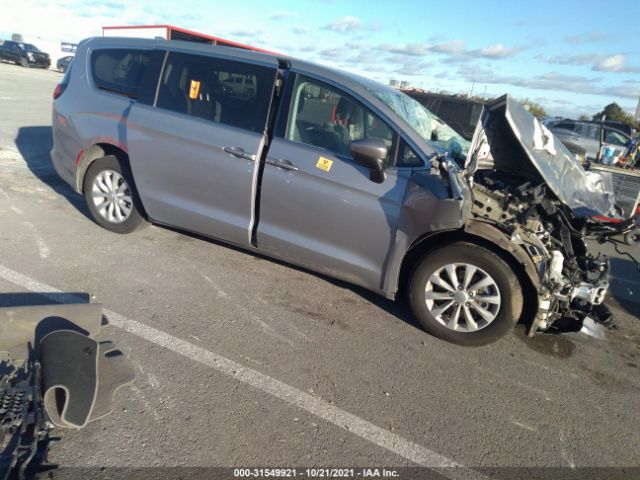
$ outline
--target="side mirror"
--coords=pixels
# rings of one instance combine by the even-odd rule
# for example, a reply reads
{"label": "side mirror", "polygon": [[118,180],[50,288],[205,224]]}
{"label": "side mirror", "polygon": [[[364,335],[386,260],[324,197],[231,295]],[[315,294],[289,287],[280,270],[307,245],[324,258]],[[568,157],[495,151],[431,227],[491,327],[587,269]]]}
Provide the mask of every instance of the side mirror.
{"label": "side mirror", "polygon": [[370,178],[374,183],[381,183],[386,179],[385,170],[385,160],[388,150],[383,141],[375,139],[365,139],[352,142],[350,146],[352,157],[358,162],[371,169]]}

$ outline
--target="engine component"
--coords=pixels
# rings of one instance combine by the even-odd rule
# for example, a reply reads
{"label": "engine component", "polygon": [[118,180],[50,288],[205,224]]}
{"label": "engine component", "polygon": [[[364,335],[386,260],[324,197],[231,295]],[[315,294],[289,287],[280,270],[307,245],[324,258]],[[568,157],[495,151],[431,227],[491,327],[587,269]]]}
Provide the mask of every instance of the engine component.
{"label": "engine component", "polygon": [[538,274],[538,312],[529,331],[530,335],[561,325],[573,324],[569,330],[578,331],[586,318],[599,322],[601,315],[593,313],[593,308],[603,303],[609,285],[607,280],[608,262],[605,256],[593,256],[588,253],[584,239],[592,233],[591,226],[586,218],[579,219],[547,190],[544,184],[536,185],[510,174],[497,175],[495,171],[488,175],[476,174],[472,215],[474,220],[490,224],[504,233],[511,242],[526,252],[536,266]]}
{"label": "engine component", "polygon": [[0,377],[0,480],[15,478],[21,479],[29,477],[37,471],[45,471],[53,466],[46,464],[46,456],[48,451],[50,427],[46,421],[40,394],[41,368],[37,361],[28,363],[25,367],[17,369],[10,374]]}

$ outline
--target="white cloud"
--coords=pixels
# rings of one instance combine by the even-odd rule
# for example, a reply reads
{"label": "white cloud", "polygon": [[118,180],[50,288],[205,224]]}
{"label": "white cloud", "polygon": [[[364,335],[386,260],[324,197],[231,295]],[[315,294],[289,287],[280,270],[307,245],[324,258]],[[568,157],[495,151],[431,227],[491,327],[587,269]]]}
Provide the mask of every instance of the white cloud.
{"label": "white cloud", "polygon": [[274,20],[281,20],[289,18],[294,16],[296,15],[292,12],[288,11],[278,11],[280,12],[276,12],[269,16],[269,19]]}
{"label": "white cloud", "polygon": [[542,90],[588,94],[609,97],[616,97],[628,99],[637,99],[640,94],[640,89],[621,84],[615,85],[604,85],[600,78],[587,77],[576,75],[568,75],[557,72],[549,72],[540,74],[534,77],[527,77],[512,75],[505,75],[471,65],[458,69],[458,76],[477,83],[496,84],[526,88],[534,90]]}
{"label": "white cloud", "polygon": [[516,54],[520,49],[513,47],[507,47],[502,44],[495,44],[473,51],[482,57],[495,59],[500,58],[505,58],[510,57]]}
{"label": "white cloud", "polygon": [[522,47],[508,47],[502,44],[495,44],[472,50],[466,49],[464,41],[457,39],[451,41],[430,45],[419,43],[412,43],[404,45],[396,45],[384,44],[379,47],[382,50],[398,54],[412,56],[425,56],[431,53],[443,54],[449,57],[444,62],[451,63],[455,63],[472,58],[480,57],[490,59],[501,59],[511,57],[515,55],[522,50]]}
{"label": "white cloud", "polygon": [[239,29],[241,30],[234,30],[230,32],[232,36],[239,37],[256,37],[262,34],[263,32],[259,30],[258,31],[250,30],[245,30]]}
{"label": "white cloud", "polygon": [[384,44],[379,47],[382,50],[398,54],[412,56],[424,56],[428,54],[430,50],[428,46],[424,44],[418,43],[413,43],[402,46],[392,45],[388,44]]}
{"label": "white cloud", "polygon": [[569,65],[587,65],[591,64],[591,70],[595,71],[619,73],[640,73],[640,66],[627,65],[627,55],[620,53],[608,55],[590,53],[585,54],[569,55],[558,55],[547,58],[541,55],[535,58],[552,64]]}
{"label": "white cloud", "polygon": [[465,49],[465,43],[461,40],[453,40],[448,42],[437,44],[431,47],[431,50],[438,53],[442,53],[452,55],[463,53]]}
{"label": "white cloud", "polygon": [[593,70],[600,71],[617,72],[624,71],[626,62],[626,56],[622,54],[616,54],[602,58],[600,61],[599,61],[593,65]]}
{"label": "white cloud", "polygon": [[557,55],[552,57],[546,58],[542,55],[538,55],[536,58],[540,60],[545,61],[552,64],[571,65],[585,65],[592,64],[599,61],[602,57],[602,55],[590,53],[584,54],[567,54]]}
{"label": "white cloud", "polygon": [[566,42],[574,45],[587,43],[602,42],[610,40],[613,36],[602,32],[594,31],[584,33],[565,37]]}
{"label": "white cloud", "polygon": [[362,27],[362,22],[358,18],[351,16],[345,16],[340,18],[325,26],[324,29],[330,30],[335,32],[344,33],[351,31],[356,30]]}
{"label": "white cloud", "polygon": [[312,29],[309,27],[305,25],[298,25],[292,28],[293,32],[297,34],[304,34],[309,33]]}
{"label": "white cloud", "polygon": [[126,25],[157,24],[166,23],[159,12],[150,11],[144,4],[131,4],[121,0],[113,0],[109,2],[83,2],[75,0],[56,2],[44,2],[36,0],[22,0],[12,4],[11,8],[4,8],[0,17],[0,32],[13,33],[21,33],[26,38],[58,41],[62,40],[76,42],[84,38],[102,35],[102,27],[110,25]]}

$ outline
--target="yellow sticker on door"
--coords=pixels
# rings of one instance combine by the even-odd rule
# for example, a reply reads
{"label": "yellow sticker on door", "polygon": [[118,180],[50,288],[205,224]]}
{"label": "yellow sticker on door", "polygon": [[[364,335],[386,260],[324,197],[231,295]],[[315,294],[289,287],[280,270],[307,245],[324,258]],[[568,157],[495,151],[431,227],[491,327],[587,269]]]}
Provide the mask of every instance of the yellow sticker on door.
{"label": "yellow sticker on door", "polygon": [[326,172],[329,172],[332,166],[333,162],[333,161],[327,158],[320,156],[316,164],[316,168],[320,169]]}
{"label": "yellow sticker on door", "polygon": [[192,79],[190,83],[189,98],[192,99],[197,99],[198,97],[200,86],[200,81],[193,80]]}

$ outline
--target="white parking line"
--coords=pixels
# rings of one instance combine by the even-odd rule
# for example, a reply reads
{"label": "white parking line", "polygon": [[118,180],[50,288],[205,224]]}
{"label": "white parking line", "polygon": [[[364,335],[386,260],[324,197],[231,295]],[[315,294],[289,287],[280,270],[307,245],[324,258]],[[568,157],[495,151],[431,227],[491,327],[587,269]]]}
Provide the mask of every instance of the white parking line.
{"label": "white parking line", "polygon": [[[367,421],[321,399],[227,358],[157,329],[146,325],[109,310],[103,309],[110,324],[204,365],[259,390],[270,394],[289,404],[308,412],[404,458],[418,465],[435,469],[441,474],[451,479],[484,479],[489,478],[479,472],[465,467],[444,456]],[[61,290],[31,278],[0,264],[0,278],[22,287],[33,292],[37,292],[58,302],[80,302],[80,298],[72,294],[60,295]]]}

